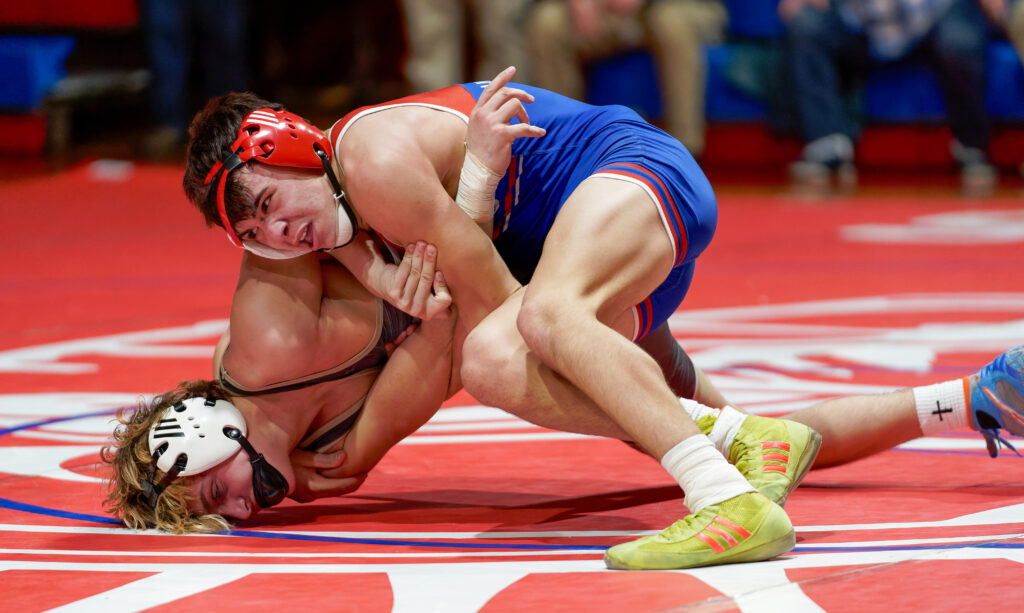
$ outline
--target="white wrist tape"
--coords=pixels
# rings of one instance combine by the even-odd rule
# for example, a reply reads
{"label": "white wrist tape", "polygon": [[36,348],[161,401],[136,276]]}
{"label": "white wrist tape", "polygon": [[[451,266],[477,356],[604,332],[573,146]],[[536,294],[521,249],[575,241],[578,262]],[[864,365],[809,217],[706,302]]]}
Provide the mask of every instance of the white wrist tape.
{"label": "white wrist tape", "polygon": [[495,207],[494,193],[502,177],[489,169],[466,147],[466,153],[460,176],[458,191],[455,200],[459,207],[463,210],[476,222],[487,222],[493,217]]}

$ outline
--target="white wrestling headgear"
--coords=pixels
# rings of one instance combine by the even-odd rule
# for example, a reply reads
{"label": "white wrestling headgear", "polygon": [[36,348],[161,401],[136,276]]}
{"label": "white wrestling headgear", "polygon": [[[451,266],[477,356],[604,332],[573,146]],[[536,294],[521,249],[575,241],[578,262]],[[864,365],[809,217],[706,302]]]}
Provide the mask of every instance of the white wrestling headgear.
{"label": "white wrestling headgear", "polygon": [[190,476],[203,472],[220,464],[240,449],[238,440],[225,434],[225,428],[229,427],[240,431],[243,436],[247,433],[245,420],[239,410],[229,401],[194,397],[167,408],[159,421],[154,424],[149,433],[149,452],[156,457],[158,448],[168,445],[159,455],[156,466],[166,473],[170,471],[181,454],[186,454],[186,467],[177,473],[178,476]]}
{"label": "white wrestling headgear", "polygon": [[[161,494],[177,477],[195,475],[216,467],[241,449],[247,454],[252,470],[253,497],[260,507],[266,508],[280,503],[288,493],[289,483],[282,473],[272,466],[246,439],[246,423],[241,413],[232,403],[221,399],[194,397],[184,400],[166,409],[158,422],[151,427],[148,438],[150,452],[153,458],[148,478],[142,480],[141,488],[146,500],[154,510]],[[155,481],[156,467],[166,473],[159,482]]]}

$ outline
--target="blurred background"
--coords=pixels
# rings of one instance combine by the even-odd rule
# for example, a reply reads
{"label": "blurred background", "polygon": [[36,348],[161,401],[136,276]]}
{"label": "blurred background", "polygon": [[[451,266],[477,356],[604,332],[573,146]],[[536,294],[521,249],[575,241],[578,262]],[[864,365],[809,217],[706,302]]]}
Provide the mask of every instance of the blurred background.
{"label": "blurred background", "polygon": [[[808,130],[806,116],[807,75],[794,77],[801,41],[794,38],[802,11],[823,12],[830,0],[781,0],[744,0],[308,0],[288,3],[277,0],[92,0],[14,0],[0,4],[0,179],[52,172],[85,160],[120,159],[180,165],[188,120],[207,98],[231,90],[248,89],[285,105],[324,128],[353,108],[462,81],[484,79],[511,63],[520,68],[517,79],[600,104],[626,104],[685,142],[714,180],[847,187],[878,181],[908,181],[952,187],[1019,188],[1024,149],[1024,72],[1012,36],[1018,5],[1012,0],[940,0],[942,18],[984,42],[970,51],[981,81],[948,76],[964,47],[942,46],[926,28],[909,51],[880,56],[872,45],[852,46],[861,53],[832,55],[844,117],[841,138],[855,149],[820,155],[819,135]],[[977,126],[968,129],[984,137],[965,146],[946,109],[976,90],[983,99]],[[962,3],[984,19],[975,21],[952,14]],[[886,5],[863,0],[831,0],[841,5]]]}

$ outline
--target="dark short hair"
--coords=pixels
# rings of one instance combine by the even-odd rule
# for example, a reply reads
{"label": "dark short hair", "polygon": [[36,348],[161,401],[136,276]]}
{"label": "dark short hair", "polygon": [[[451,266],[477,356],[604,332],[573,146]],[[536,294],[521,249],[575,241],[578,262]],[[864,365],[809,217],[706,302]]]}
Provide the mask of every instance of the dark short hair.
{"label": "dark short hair", "polygon": [[[217,225],[223,227],[217,206],[217,190],[219,175],[207,186],[205,179],[211,168],[228,154],[230,145],[236,140],[243,120],[252,111],[263,108],[282,109],[283,105],[267,101],[249,92],[231,92],[208,101],[204,108],[195,115],[190,126],[183,186],[187,197],[202,213],[208,226]],[[237,181],[237,169],[228,176],[225,188],[225,206],[229,221],[233,224],[253,216],[255,212],[252,195]]]}

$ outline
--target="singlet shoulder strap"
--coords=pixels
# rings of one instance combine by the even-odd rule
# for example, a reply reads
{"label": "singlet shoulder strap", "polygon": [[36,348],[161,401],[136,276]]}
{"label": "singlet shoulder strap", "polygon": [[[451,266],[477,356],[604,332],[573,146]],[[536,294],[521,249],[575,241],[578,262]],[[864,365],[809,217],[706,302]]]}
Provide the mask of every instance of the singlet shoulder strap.
{"label": "singlet shoulder strap", "polygon": [[364,395],[355,402],[326,423],[307,435],[299,444],[299,448],[307,451],[326,452],[344,435],[351,429],[365,402],[366,398]]}

